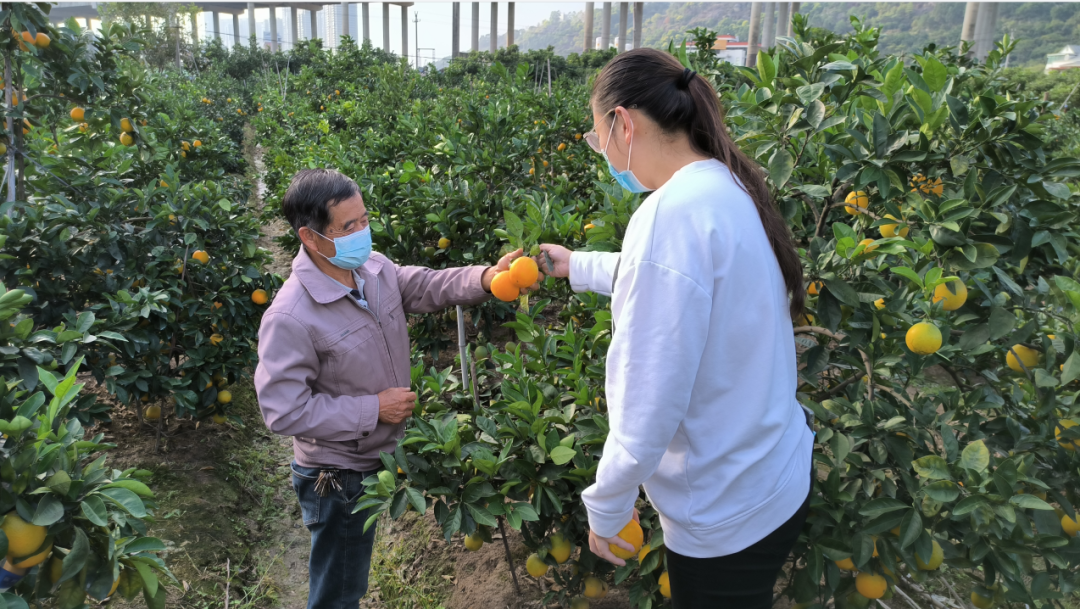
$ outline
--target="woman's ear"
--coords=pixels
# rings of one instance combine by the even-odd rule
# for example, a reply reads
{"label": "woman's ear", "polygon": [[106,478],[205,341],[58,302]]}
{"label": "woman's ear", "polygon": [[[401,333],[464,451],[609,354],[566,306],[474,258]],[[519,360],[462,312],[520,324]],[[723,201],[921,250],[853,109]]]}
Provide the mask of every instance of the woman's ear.
{"label": "woman's ear", "polygon": [[632,140],[635,126],[629,112],[626,108],[619,106],[616,110],[620,117],[621,126],[620,133],[625,144],[629,146]]}

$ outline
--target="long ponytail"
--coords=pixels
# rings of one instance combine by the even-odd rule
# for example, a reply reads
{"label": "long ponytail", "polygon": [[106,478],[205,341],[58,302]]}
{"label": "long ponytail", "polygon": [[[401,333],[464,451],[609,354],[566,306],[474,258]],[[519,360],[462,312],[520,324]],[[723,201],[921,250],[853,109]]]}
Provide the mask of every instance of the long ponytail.
{"label": "long ponytail", "polygon": [[802,314],[805,302],[802,266],[786,223],[772,200],[760,167],[740,150],[731,139],[725,126],[719,96],[708,81],[684,68],[679,61],[669,54],[655,49],[641,48],[619,54],[604,67],[594,82],[592,96],[593,107],[602,114],[619,106],[628,107],[634,106],[652,119],[667,133],[685,133],[698,151],[725,164],[754,203],[790,294],[790,313],[793,319]]}

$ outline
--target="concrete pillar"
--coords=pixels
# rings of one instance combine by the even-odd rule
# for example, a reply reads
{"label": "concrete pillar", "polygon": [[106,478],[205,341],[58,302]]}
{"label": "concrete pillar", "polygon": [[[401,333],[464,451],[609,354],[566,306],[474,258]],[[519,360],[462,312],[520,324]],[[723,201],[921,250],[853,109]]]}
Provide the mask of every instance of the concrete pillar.
{"label": "concrete pillar", "polygon": [[219,13],[215,10],[212,14],[212,22],[214,33],[214,39],[221,41],[220,30],[220,20]]}
{"label": "concrete pillar", "polygon": [[369,3],[365,2],[361,4],[362,38],[364,42],[370,42],[370,20]]}
{"label": "concrete pillar", "polygon": [[[409,43],[408,30],[409,26],[408,13],[408,7],[402,5],[401,10],[402,32],[402,51],[401,56],[406,58],[409,54]],[[417,59],[416,67],[419,68],[419,63]]]}
{"label": "concrete pillar", "polygon": [[996,29],[996,24],[999,6],[997,2],[985,2],[980,4],[976,27],[976,37],[981,43],[977,51],[977,57],[983,61],[994,48]]}
{"label": "concrete pillar", "polygon": [[480,9],[479,2],[472,2],[472,19],[471,42],[471,49],[474,53],[479,50],[479,19]]}
{"label": "concrete pillar", "polygon": [[515,2],[508,2],[507,13],[507,33],[506,46],[508,48],[514,44],[514,32],[515,10]]}
{"label": "concrete pillar", "polygon": [[[198,31],[197,16],[200,13],[191,13],[190,16],[191,33],[192,43],[197,45],[199,40],[198,35]],[[90,29],[90,20],[88,17],[87,21],[88,29]]]}
{"label": "concrete pillar", "polygon": [[593,29],[593,24],[595,8],[593,2],[587,2],[585,12],[585,32],[584,51],[594,49],[595,45]]}
{"label": "concrete pillar", "polygon": [[498,48],[498,36],[497,32],[498,20],[498,2],[492,2],[490,12],[490,41],[489,45],[491,53],[495,53]]}
{"label": "concrete pillar", "polygon": [[255,31],[256,27],[255,16],[255,6],[253,2],[248,2],[247,7],[249,38],[257,35]]}
{"label": "concrete pillar", "polygon": [[601,35],[600,48],[605,51],[609,48],[610,44],[611,16],[611,2],[604,2],[602,6],[602,12]]}
{"label": "concrete pillar", "polygon": [[788,22],[787,35],[790,37],[794,35],[793,24],[793,19],[795,15],[799,13],[801,6],[801,2],[791,2],[791,18]]}
{"label": "concrete pillar", "polygon": [[460,31],[461,25],[460,2],[452,2],[452,49],[451,58],[457,58],[460,53]]}
{"label": "concrete pillar", "polygon": [[643,19],[643,14],[644,2],[635,2],[633,7],[634,13],[634,21],[633,44],[634,49],[640,48],[642,43]]}
{"label": "concrete pillar", "polygon": [[318,11],[313,9],[308,11],[309,15],[309,39],[314,39],[319,37],[318,30]]}
{"label": "concrete pillar", "polygon": [[237,13],[233,13],[232,16],[233,32],[233,36],[232,45],[234,46],[240,43],[240,15]]}
{"label": "concrete pillar", "polygon": [[749,23],[749,31],[746,61],[746,66],[752,68],[756,66],[756,56],[760,45],[761,31],[761,23],[762,2],[752,2]]}
{"label": "concrete pillar", "polygon": [[790,24],[790,2],[779,2],[777,5],[777,36],[787,36]]}
{"label": "concrete pillar", "polygon": [[618,48],[617,52],[621,53],[626,50],[626,34],[628,22],[629,3],[625,2],[619,3],[619,22],[617,36],[618,44]]}
{"label": "concrete pillar", "polygon": [[343,38],[351,34],[350,21],[350,4],[347,2],[342,2],[339,9],[340,10],[341,20],[340,19],[341,28],[338,34],[338,45],[340,45]]}
{"label": "concrete pillar", "polygon": [[298,15],[298,8],[292,7],[289,14],[290,28],[290,48],[296,48],[297,42],[299,38]]}
{"label": "concrete pillar", "polygon": [[764,2],[762,11],[764,22],[762,38],[761,49],[766,51],[775,44],[775,2]]}
{"label": "concrete pillar", "polygon": [[974,42],[977,17],[979,10],[979,2],[967,2],[966,5],[961,35],[961,47],[963,42]]}
{"label": "concrete pillar", "polygon": [[272,53],[279,51],[278,44],[277,19],[277,12],[275,6],[268,7],[269,12],[270,34],[270,50]]}
{"label": "concrete pillar", "polygon": [[390,17],[389,13],[390,9],[390,4],[386,3],[382,3],[383,13],[383,48],[385,52],[390,53]]}

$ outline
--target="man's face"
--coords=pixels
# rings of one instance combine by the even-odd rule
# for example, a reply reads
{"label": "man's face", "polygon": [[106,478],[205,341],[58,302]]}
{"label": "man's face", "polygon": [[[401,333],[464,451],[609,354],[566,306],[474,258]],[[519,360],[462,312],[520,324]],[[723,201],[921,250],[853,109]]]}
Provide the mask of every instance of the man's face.
{"label": "man's face", "polygon": [[352,197],[344,200],[329,208],[329,222],[325,231],[322,236],[305,227],[300,229],[300,236],[305,245],[318,251],[328,258],[336,257],[336,249],[332,241],[333,239],[347,236],[363,229],[369,225],[369,215],[361,195],[357,194]]}

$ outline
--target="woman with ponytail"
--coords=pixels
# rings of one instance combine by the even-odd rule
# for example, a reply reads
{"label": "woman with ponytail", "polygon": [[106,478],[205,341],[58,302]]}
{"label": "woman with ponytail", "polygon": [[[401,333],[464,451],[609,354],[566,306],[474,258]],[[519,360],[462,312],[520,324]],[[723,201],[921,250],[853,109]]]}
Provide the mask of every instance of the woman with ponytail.
{"label": "woman with ponytail", "polygon": [[574,252],[550,243],[540,246],[554,262],[549,274],[569,278],[573,290],[611,295],[614,331],[608,354],[606,388],[611,426],[594,483],[582,495],[589,514],[591,551],[617,565],[625,564],[608,549],[610,544],[631,548],[616,535],[637,515],[634,506],[642,484],[663,526],[672,598],[676,608],[771,608],[776,577],[800,533],[809,506],[813,436],[806,413],[796,399],[797,371],[792,319],[803,312],[802,266],[784,220],[774,205],[759,167],[739,150],[727,133],[717,93],[708,82],[665,52],[639,48],[614,58],[596,78],[591,99],[594,127],[585,140],[605,158],[617,183],[634,192],[652,192],[630,219],[621,253]]}

